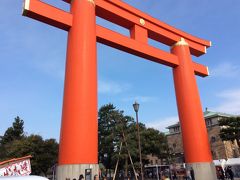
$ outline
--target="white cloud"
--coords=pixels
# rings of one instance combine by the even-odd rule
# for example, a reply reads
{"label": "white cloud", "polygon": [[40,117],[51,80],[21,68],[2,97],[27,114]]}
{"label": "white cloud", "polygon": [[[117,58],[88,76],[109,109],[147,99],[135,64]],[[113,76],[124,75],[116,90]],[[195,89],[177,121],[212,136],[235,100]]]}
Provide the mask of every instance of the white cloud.
{"label": "white cloud", "polygon": [[152,102],[156,100],[156,98],[155,97],[147,96],[136,96],[132,97],[127,97],[122,99],[123,102],[132,102],[136,101],[140,103]]}
{"label": "white cloud", "polygon": [[167,127],[174,124],[178,122],[179,120],[178,116],[171,116],[173,117],[168,117],[161,119],[150,121],[147,123],[146,124],[147,127],[157,129],[162,132],[166,132],[169,131],[165,128]]}
{"label": "white cloud", "polygon": [[121,84],[114,82],[110,81],[106,81],[100,80],[98,82],[98,92],[104,94],[108,93],[109,94],[117,94],[127,91],[130,87],[130,85],[126,83]]}
{"label": "white cloud", "polygon": [[42,72],[52,77],[63,80],[64,78],[64,73],[65,69],[63,63],[64,62],[59,62],[59,59],[55,58],[52,58],[44,61],[43,59],[40,63],[40,61],[35,61],[35,65],[34,63],[35,68],[39,69]]}
{"label": "white cloud", "polygon": [[210,70],[210,75],[212,75],[214,77],[222,77],[231,78],[236,77],[240,75],[240,67],[237,65],[232,64],[228,62],[224,62],[226,63],[222,63],[211,69]]}
{"label": "white cloud", "polygon": [[215,109],[220,112],[230,113],[235,114],[240,114],[240,89],[233,89],[231,90],[226,90],[216,95],[224,100],[222,102],[219,106],[218,105]]}

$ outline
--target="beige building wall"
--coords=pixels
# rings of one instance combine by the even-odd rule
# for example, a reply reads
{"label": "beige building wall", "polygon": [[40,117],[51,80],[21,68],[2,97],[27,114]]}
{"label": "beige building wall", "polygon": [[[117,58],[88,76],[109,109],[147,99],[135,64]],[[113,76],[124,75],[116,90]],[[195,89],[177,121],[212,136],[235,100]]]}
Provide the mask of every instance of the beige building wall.
{"label": "beige building wall", "polygon": [[[228,117],[231,115],[227,115],[223,113],[219,113],[211,112],[206,110],[204,113],[205,117],[206,127],[207,127],[210,146],[212,154],[214,160],[217,159],[226,159],[230,158],[239,157],[239,153],[237,144],[236,142],[226,141],[223,142],[219,136],[221,127],[218,124],[218,120],[219,120],[224,117]],[[168,127],[169,131],[169,134],[167,135],[168,145],[170,149],[171,156],[175,159],[175,161],[180,159],[176,156],[182,156],[183,152],[184,153],[182,141],[182,137],[180,125],[181,124],[177,123]]]}
{"label": "beige building wall", "polygon": [[182,139],[181,133],[177,133],[170,136],[167,136],[168,146],[169,144],[170,150],[171,151],[173,152],[171,153],[179,153],[183,152],[183,148]]}
{"label": "beige building wall", "polygon": [[[213,158],[214,159],[227,159],[228,157],[226,153],[226,146],[225,144],[221,139],[219,135],[220,131],[220,127],[217,125],[213,125],[215,126],[209,126],[207,130],[208,130],[208,134],[210,146]],[[227,143],[227,146],[229,146],[229,143]]]}
{"label": "beige building wall", "polygon": [[[211,150],[212,154],[213,160],[222,159],[226,159],[239,157],[240,155],[238,146],[236,142],[226,141],[223,142],[219,136],[221,128],[218,124],[218,121],[223,118],[232,116],[232,115],[221,113],[213,112],[206,110],[204,113],[205,121],[208,133],[208,136]],[[177,123],[172,125],[168,127],[169,131],[167,135],[167,139],[169,148],[170,158],[171,163],[183,163],[184,161],[184,153],[182,140],[182,136],[181,131],[180,124],[179,122]],[[147,158],[149,161],[151,165],[158,164],[164,164],[168,162],[164,161],[162,161],[156,157],[148,154]]]}

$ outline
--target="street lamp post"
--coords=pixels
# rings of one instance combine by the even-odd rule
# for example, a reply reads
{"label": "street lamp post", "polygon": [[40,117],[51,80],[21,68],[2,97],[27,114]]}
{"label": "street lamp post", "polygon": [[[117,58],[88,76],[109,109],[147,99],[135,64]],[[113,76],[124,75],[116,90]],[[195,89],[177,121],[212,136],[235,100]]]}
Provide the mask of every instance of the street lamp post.
{"label": "street lamp post", "polygon": [[141,173],[140,171],[141,175],[141,180],[144,180],[143,173],[142,162],[141,147],[140,135],[139,130],[138,115],[139,105],[136,101],[133,105],[134,110],[136,113],[136,120],[137,130],[138,144],[139,155],[140,163],[140,167]]}

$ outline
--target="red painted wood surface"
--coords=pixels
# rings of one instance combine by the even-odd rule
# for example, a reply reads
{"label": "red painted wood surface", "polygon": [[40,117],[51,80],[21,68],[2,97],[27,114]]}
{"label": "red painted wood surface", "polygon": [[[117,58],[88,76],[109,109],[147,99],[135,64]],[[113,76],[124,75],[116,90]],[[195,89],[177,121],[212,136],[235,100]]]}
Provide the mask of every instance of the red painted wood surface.
{"label": "red painted wood surface", "polygon": [[179,57],[179,66],[173,68],[173,72],[175,89],[177,102],[178,111],[181,128],[182,135],[185,160],[187,163],[206,162],[212,162],[212,160],[208,138],[208,136],[202,109],[199,95],[192,62],[190,53],[189,46],[185,45],[177,45],[172,48],[172,53]]}
{"label": "red painted wood surface", "polygon": [[[97,164],[97,72],[96,49],[96,41],[109,46],[129,53],[173,68],[176,94],[180,119],[183,130],[184,148],[187,162],[210,162],[211,158],[208,142],[206,138],[206,128],[204,125],[202,111],[195,78],[194,75],[204,76],[208,76],[208,70],[206,66],[196,63],[191,60],[191,55],[199,56],[206,53],[206,49],[211,46],[211,42],[199,38],[177,29],[150,16],[119,0],[64,0],[65,2],[70,3],[71,11],[67,12],[40,1],[41,0],[25,0],[23,15],[27,16],[61,29],[68,31],[68,42],[65,79],[63,108],[61,132],[59,159],[59,164]],[[130,37],[128,37],[96,24],[96,16],[97,16],[128,29],[130,32]],[[174,46],[170,52],[163,51],[148,44],[149,38],[169,46],[172,46],[183,38],[188,44],[188,46]]]}

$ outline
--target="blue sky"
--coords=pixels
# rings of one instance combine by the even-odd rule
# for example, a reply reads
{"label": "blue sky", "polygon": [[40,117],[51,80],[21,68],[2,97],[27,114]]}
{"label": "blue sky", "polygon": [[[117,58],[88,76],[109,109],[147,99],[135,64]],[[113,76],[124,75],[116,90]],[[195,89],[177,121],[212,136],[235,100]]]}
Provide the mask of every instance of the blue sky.
{"label": "blue sky", "polygon": [[[41,135],[45,138],[59,138],[63,90],[63,82],[65,63],[67,32],[52,27],[21,15],[22,7],[22,1],[16,0],[1,0],[0,5],[0,136],[11,125],[15,117],[19,116],[24,119],[26,132]],[[193,56],[193,60],[209,66],[210,76],[205,78],[197,77],[203,110],[207,107],[213,111],[218,111],[227,113],[240,114],[240,65],[239,61],[240,45],[240,0],[203,0],[199,1],[193,0],[125,0],[125,2],[141,10],[162,21],[196,36],[212,41],[213,46],[208,49],[208,53],[198,58]],[[100,44],[98,44],[98,91],[99,97],[98,101],[99,107],[104,104],[112,103],[119,109],[124,110],[126,115],[135,116],[132,105],[135,100],[140,103],[139,120],[149,126],[165,131],[165,127],[178,121],[178,117],[171,68],[142,59]],[[67,10],[69,6],[60,0],[45,0],[49,3]],[[126,34],[126,31],[114,26],[114,29]],[[98,22],[106,26],[112,26],[99,19]],[[151,41],[154,46],[163,47]],[[165,46],[163,50],[170,51]]]}

